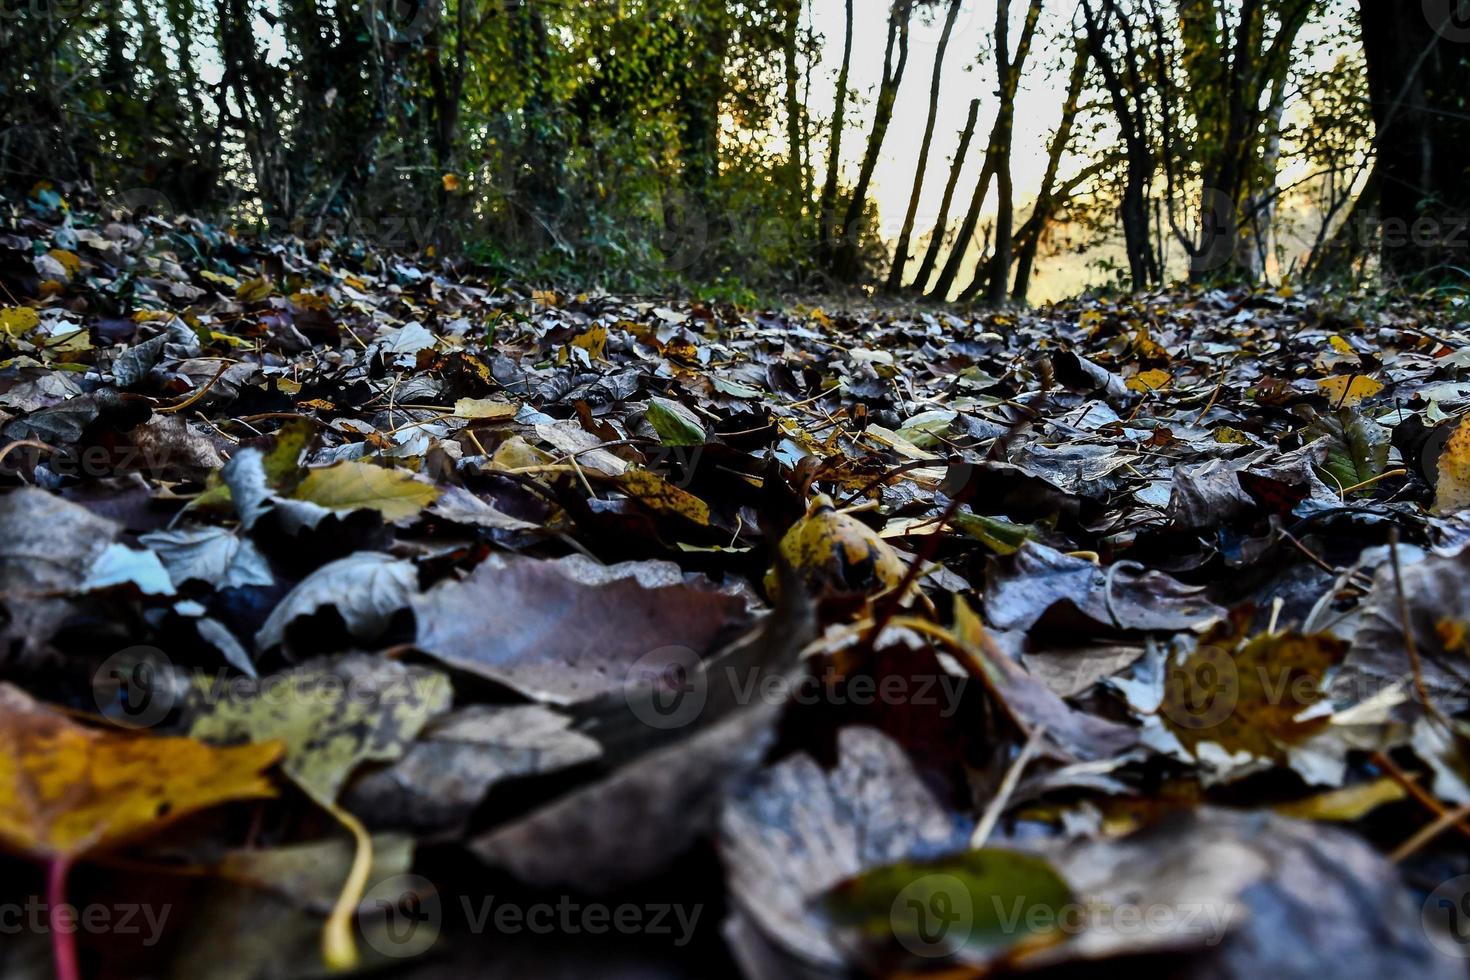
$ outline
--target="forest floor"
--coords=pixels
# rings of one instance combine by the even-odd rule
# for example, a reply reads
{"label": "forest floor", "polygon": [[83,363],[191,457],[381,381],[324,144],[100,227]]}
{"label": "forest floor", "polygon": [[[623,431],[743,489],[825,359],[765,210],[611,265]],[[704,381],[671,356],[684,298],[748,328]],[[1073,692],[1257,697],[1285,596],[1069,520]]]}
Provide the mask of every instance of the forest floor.
{"label": "forest floor", "polygon": [[242,239],[198,220],[106,220],[43,197],[0,204],[0,847],[1,972],[6,976],[297,976],[358,967],[433,976],[890,976],[912,970],[1077,972],[1123,956],[1145,973],[1228,977],[1463,976],[1466,942],[1454,913],[1470,891],[1465,682],[1470,681],[1470,353],[1466,306],[1454,298],[1183,290],[978,314],[924,307],[763,310],[520,288],[339,242]]}

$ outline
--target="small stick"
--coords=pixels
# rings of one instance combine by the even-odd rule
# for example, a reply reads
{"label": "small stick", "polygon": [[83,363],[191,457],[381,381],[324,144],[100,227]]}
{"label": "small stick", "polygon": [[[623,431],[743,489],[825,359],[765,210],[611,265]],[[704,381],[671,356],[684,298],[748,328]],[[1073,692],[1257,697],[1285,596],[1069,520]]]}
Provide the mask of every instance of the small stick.
{"label": "small stick", "polygon": [[1428,687],[1423,675],[1422,666],[1410,621],[1409,609],[1403,586],[1400,560],[1398,551],[1399,531],[1397,527],[1392,527],[1389,534],[1390,555],[1398,607],[1406,650],[1411,664],[1416,692],[1429,713],[1449,729],[1450,723],[1431,700]]}
{"label": "small stick", "polygon": [[1386,471],[1372,478],[1342,489],[1339,494],[1344,497],[1348,494],[1371,485],[1384,479],[1401,476],[1407,473],[1406,469],[1400,468]]}
{"label": "small stick", "polygon": [[998,821],[1015,789],[1024,770],[1036,753],[1046,730],[1044,726],[1037,726],[1032,731],[1020,753],[1008,769],[995,796],[991,801],[971,837],[970,846],[974,850],[983,847]]}
{"label": "small stick", "polygon": [[[1439,816],[1443,816],[1450,811],[1427,791],[1422,788],[1412,776],[1405,772],[1383,751],[1379,750],[1372,755],[1373,762],[1381,768],[1412,797],[1427,809]],[[1470,826],[1462,822],[1456,824],[1456,828],[1463,836],[1470,837]]]}
{"label": "small stick", "polygon": [[1409,857],[1446,830],[1457,825],[1470,814],[1470,804],[1445,813],[1404,842],[1389,855],[1390,863],[1398,863]]}

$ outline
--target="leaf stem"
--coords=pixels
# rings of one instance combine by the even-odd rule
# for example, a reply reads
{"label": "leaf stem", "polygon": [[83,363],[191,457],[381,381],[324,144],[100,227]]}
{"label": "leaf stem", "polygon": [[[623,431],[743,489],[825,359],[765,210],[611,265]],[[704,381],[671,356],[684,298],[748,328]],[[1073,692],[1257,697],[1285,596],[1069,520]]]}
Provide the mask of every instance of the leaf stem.
{"label": "leaf stem", "polygon": [[322,938],[322,951],[324,960],[329,969],[336,971],[352,970],[358,963],[358,954],[354,934],[354,921],[367,884],[373,861],[373,852],[371,838],[366,829],[352,814],[332,803],[325,808],[354,836],[355,850],[353,862],[341,892],[324,928]]}
{"label": "leaf stem", "polygon": [[52,858],[47,867],[46,894],[48,918],[56,980],[79,980],[80,976],[75,936],[75,922],[66,922],[63,911],[66,898],[66,881],[71,865],[70,857],[57,856]]}

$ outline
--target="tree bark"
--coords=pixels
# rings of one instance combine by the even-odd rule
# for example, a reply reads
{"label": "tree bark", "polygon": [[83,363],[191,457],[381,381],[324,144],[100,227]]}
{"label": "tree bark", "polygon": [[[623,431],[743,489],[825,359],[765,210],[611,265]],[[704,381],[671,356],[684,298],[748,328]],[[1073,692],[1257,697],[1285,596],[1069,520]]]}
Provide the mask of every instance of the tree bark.
{"label": "tree bark", "polygon": [[1433,25],[1420,5],[1387,0],[1360,0],[1359,9],[1376,137],[1379,216],[1382,230],[1381,255],[1384,272],[1403,279],[1425,279],[1465,264],[1470,212],[1470,119],[1463,103],[1470,88],[1470,22],[1454,16],[1456,4],[1444,4],[1446,20]]}

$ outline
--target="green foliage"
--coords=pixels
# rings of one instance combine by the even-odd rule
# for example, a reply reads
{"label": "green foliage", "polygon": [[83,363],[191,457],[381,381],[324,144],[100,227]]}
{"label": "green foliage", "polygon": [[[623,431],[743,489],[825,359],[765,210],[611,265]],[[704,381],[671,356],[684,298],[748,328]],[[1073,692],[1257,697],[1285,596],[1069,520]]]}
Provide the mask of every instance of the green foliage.
{"label": "green foliage", "polygon": [[790,167],[763,136],[780,125],[781,60],[794,0],[629,0],[619,3],[567,4],[551,0],[441,0],[410,10],[383,0],[280,0],[267,10],[243,0],[204,5],[194,0],[103,0],[64,25],[24,7],[0,25],[7,56],[0,70],[0,112],[16,123],[0,150],[0,182],[24,193],[39,179],[89,183],[120,208],[211,214],[241,227],[313,235],[346,230],[379,248],[458,255],[508,278],[638,289],[740,280],[777,286],[800,282],[812,266],[800,201],[794,211],[780,180]]}

